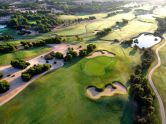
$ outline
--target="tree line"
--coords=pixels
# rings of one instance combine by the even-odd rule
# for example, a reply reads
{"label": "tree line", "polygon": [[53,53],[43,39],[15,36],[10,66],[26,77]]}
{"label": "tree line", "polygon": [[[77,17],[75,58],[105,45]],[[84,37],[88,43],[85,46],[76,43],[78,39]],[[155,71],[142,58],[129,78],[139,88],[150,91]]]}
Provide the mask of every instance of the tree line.
{"label": "tree line", "polygon": [[63,39],[59,36],[58,35],[53,37],[52,37],[38,41],[29,42],[27,41],[21,41],[20,44],[17,45],[10,43],[0,45],[0,53],[7,53],[14,52],[18,50],[18,45],[22,45],[24,48],[25,49],[34,48],[32,47],[37,47],[46,46],[48,44],[59,44],[66,41],[64,40],[66,39]]}
{"label": "tree line", "polygon": [[[63,53],[58,52],[54,53],[56,52],[51,52],[48,54],[44,56],[44,57],[46,61],[51,60],[55,58],[58,59],[62,59],[66,62],[68,62],[77,57],[77,56],[82,57],[84,57],[88,55],[96,49],[96,45],[92,44],[88,44],[90,45],[87,45],[86,49],[79,50],[79,53],[78,53],[72,48],[68,48],[66,55],[64,57]],[[81,49],[81,46],[80,47]]]}
{"label": "tree line", "polygon": [[154,57],[153,51],[151,49],[147,49],[145,50],[144,50],[143,54],[141,57],[142,62],[141,65],[136,66],[134,74],[130,76],[129,82],[130,86],[130,97],[136,104],[136,109],[137,107],[135,114],[134,123],[137,124],[154,124],[155,120],[154,119],[154,115],[155,109],[154,104],[155,96],[153,92],[152,92],[150,87],[146,78],[146,74],[150,66],[153,61]]}

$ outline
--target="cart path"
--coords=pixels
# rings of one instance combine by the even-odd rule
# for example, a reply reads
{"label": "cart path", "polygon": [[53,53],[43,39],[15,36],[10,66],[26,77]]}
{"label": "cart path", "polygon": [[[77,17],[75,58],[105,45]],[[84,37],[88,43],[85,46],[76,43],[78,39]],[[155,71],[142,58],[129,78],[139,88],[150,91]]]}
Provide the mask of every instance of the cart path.
{"label": "cart path", "polygon": [[[161,97],[156,87],[155,86],[153,81],[152,78],[154,71],[160,67],[161,63],[161,59],[159,53],[160,49],[164,47],[166,44],[166,40],[162,45],[157,48],[155,52],[157,56],[157,62],[158,60],[157,65],[154,66],[151,70],[148,75],[148,79],[151,86],[154,92],[155,93],[159,103],[160,107],[160,111],[162,122],[162,124],[166,124],[166,120],[165,111],[164,105]],[[163,38],[166,39],[166,37]]]}

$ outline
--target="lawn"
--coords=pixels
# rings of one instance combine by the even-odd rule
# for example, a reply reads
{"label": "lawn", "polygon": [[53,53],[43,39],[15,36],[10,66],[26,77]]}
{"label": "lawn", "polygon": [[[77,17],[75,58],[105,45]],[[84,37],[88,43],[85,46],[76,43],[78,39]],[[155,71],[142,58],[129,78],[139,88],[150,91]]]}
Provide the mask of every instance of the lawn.
{"label": "lawn", "polygon": [[[57,34],[64,35],[77,35],[82,34],[86,32],[87,29],[88,33],[91,33],[96,30],[101,30],[105,28],[109,28],[114,25],[117,21],[122,21],[120,20],[125,19],[131,20],[136,17],[131,13],[126,13],[124,14],[120,14],[107,18],[101,18],[101,15],[99,15],[98,20],[97,20],[93,22],[86,22],[82,24],[78,24],[71,26],[67,27],[67,28],[56,31]],[[69,16],[69,18],[71,18],[74,16],[70,17],[72,15],[67,15],[64,17]]]}
{"label": "lawn", "polygon": [[50,51],[52,49],[45,47],[46,48],[42,47],[41,47],[39,48],[35,48],[27,50],[23,50],[17,51],[13,53],[4,54],[0,54],[0,61],[1,59],[0,64],[0,66],[6,65],[10,64],[11,60],[18,58],[21,59],[27,59],[25,60],[36,57],[37,56],[46,52]]}
{"label": "lawn", "polygon": [[[104,75],[98,76],[92,76],[86,75],[82,68],[82,65],[86,64],[87,60],[86,58],[81,60],[76,60],[70,64],[68,64],[62,68],[55,71],[39,79],[33,83],[21,93],[14,99],[5,105],[0,108],[0,112],[1,116],[0,121],[1,123],[12,124],[13,122],[19,124],[28,124],[32,123],[39,124],[51,124],[55,123],[60,124],[86,124],[84,123],[91,124],[108,124],[112,123],[116,124],[123,123],[128,124],[132,124],[132,120],[133,112],[128,102],[128,95],[118,95],[111,97],[107,97],[103,98],[98,101],[93,101],[87,98],[85,94],[85,90],[87,86],[92,85],[104,86],[105,84],[110,83],[117,79],[114,77],[119,77],[119,80],[124,73],[119,73],[107,72],[109,76]],[[100,66],[109,63],[107,59],[111,59],[106,57],[107,58],[103,58],[103,61]],[[119,72],[122,69],[118,68]],[[121,61],[118,58],[117,61]],[[96,69],[92,70],[96,72]]]}
{"label": "lawn", "polygon": [[134,21],[130,21],[129,24],[124,27],[123,28],[119,30],[115,30],[115,31],[110,33],[102,39],[108,40],[112,40],[117,39],[122,40],[126,40],[138,35],[139,34],[145,32],[151,32],[155,31],[156,27],[157,29],[157,24],[143,22],[136,20],[132,20]]}
{"label": "lawn", "polygon": [[[107,74],[108,71],[113,71],[114,66],[115,62],[115,59],[114,58],[104,57],[95,57],[97,58],[87,60],[87,62],[82,66],[84,67],[82,67],[85,74],[91,76],[102,76],[106,74]],[[95,70],[97,71],[94,71]]]}
{"label": "lawn", "polygon": [[87,21],[86,23],[78,24],[64,28],[65,29],[61,29],[57,31],[55,31],[55,32],[60,35],[77,35],[82,34],[86,32],[86,28],[85,27],[88,23]]}

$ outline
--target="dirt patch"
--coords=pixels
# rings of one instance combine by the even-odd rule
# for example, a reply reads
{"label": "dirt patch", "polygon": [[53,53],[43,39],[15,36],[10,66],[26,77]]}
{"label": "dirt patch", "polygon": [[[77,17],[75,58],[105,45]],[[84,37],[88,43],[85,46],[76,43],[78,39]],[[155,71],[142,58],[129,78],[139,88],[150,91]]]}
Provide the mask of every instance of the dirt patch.
{"label": "dirt patch", "polygon": [[102,97],[107,97],[112,96],[116,94],[120,94],[122,95],[127,94],[127,90],[125,86],[118,82],[114,82],[116,83],[106,85],[104,89],[100,89],[94,86],[90,86],[86,89],[86,93],[89,98],[95,100],[100,99]]}
{"label": "dirt patch", "polygon": [[111,57],[115,57],[115,54],[106,50],[98,50],[96,51],[86,58],[90,58],[88,59],[93,58],[100,56],[106,56]]}

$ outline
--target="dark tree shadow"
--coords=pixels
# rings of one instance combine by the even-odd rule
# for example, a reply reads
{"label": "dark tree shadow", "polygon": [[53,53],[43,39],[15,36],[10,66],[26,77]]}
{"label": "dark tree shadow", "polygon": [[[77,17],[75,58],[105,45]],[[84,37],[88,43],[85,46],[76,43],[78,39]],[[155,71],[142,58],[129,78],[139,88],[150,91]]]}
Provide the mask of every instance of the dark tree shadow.
{"label": "dark tree shadow", "polygon": [[136,54],[137,50],[138,49],[132,49],[129,53],[130,56],[134,56]]}

